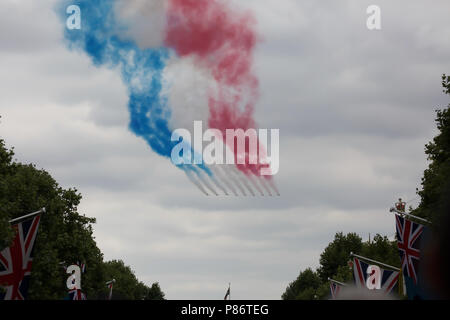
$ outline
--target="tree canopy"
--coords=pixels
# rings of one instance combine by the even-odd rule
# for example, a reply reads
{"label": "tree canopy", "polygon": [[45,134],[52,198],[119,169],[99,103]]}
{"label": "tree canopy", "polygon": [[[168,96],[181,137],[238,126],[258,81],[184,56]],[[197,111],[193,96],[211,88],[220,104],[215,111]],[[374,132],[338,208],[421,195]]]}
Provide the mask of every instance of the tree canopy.
{"label": "tree canopy", "polygon": [[109,280],[115,279],[112,298],[114,300],[120,299],[121,300],[164,300],[164,294],[161,290],[158,283],[153,283],[150,288],[138,280],[134,273],[129,266],[126,266],[122,260],[113,260],[105,263],[105,274]]}
{"label": "tree canopy", "polygon": [[[422,190],[418,191],[421,201],[418,207],[414,212],[415,215],[425,217],[438,224],[441,217],[435,213],[444,212],[443,208],[448,197],[449,197],[450,184],[450,104],[445,108],[436,110],[437,116],[435,120],[437,127],[439,133],[429,143],[425,145],[425,153],[430,162],[422,178]],[[450,96],[450,76],[442,75],[443,92]]]}
{"label": "tree canopy", "polygon": [[336,234],[334,240],[326,247],[320,256],[320,268],[317,270],[322,280],[323,281],[327,281],[328,277],[332,277],[336,274],[339,267],[340,266],[346,265],[349,258],[350,252],[356,253],[360,253],[362,249],[362,238],[355,233],[349,233],[345,235],[341,232]]}
{"label": "tree canopy", "polygon": [[[11,169],[10,164],[12,160],[13,154],[12,150],[8,150],[5,148],[4,141],[0,138],[0,199],[4,198],[8,189],[8,185],[6,180],[6,176],[10,175]],[[9,222],[10,216],[6,210],[6,208],[2,208],[4,202],[0,201],[0,250],[8,245],[11,239],[12,235],[12,231],[9,226]]]}

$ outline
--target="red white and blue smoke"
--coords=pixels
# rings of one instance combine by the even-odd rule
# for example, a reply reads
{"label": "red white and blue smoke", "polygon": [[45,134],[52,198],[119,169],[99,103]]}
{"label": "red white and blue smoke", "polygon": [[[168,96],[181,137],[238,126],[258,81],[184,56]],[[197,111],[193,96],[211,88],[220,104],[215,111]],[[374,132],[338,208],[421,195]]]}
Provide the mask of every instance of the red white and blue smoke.
{"label": "red white and blue smoke", "polygon": [[[69,5],[78,5],[81,10],[81,30],[64,30],[65,39],[71,49],[82,49],[97,67],[104,66],[120,70],[122,78],[128,90],[129,128],[133,133],[145,140],[152,150],[162,156],[170,158],[172,149],[179,142],[171,141],[172,131],[177,128],[190,128],[195,120],[201,120],[212,129],[218,129],[225,138],[225,129],[248,129],[257,127],[253,117],[255,105],[258,98],[258,80],[252,71],[253,53],[258,40],[255,30],[255,21],[251,14],[220,0],[65,0],[59,10],[64,21],[67,17],[65,10]],[[228,193],[247,195],[278,193],[271,176],[260,176],[261,164],[251,164],[224,165],[207,165],[203,164],[177,165],[204,194]],[[264,157],[265,150],[260,149],[259,157]],[[202,152],[191,147],[193,153]]]}

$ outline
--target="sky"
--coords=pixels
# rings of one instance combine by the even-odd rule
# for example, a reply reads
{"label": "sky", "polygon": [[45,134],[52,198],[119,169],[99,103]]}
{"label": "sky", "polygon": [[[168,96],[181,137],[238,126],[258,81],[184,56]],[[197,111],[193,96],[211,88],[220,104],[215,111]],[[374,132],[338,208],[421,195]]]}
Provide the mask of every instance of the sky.
{"label": "sky", "polygon": [[[121,259],[135,271],[138,278],[148,284],[158,281],[167,299],[222,299],[230,282],[232,299],[279,299],[289,283],[306,267],[318,268],[320,254],[337,232],[357,232],[364,239],[377,233],[393,238],[395,226],[389,209],[400,196],[414,207],[418,203],[415,192],[427,163],[423,147],[437,133],[434,122],[435,109],[448,105],[448,99],[442,92],[440,75],[450,72],[450,2],[445,0],[425,1],[344,0],[336,1],[290,0],[232,0],[233,6],[254,16],[259,40],[254,53],[253,70],[260,82],[260,94],[256,105],[255,118],[260,128],[280,129],[280,169],[274,180],[280,192],[280,197],[207,197],[191,184],[182,171],[152,151],[145,142],[128,130],[127,91],[118,70],[95,66],[84,53],[69,50],[63,40],[63,26],[55,13],[55,0],[2,0],[0,6],[0,136],[9,147],[14,146],[17,159],[47,170],[64,188],[75,187],[84,196],[78,212],[97,219],[93,234],[106,260]],[[157,13],[162,0],[142,1],[131,0],[143,14],[134,19],[129,31],[142,47],[151,46],[161,40],[146,36],[145,28],[160,27],[164,20]],[[381,8],[381,30],[368,30],[366,8],[374,3]],[[190,78],[192,70],[180,67],[179,75]],[[179,88],[178,95],[183,96],[187,86]]]}

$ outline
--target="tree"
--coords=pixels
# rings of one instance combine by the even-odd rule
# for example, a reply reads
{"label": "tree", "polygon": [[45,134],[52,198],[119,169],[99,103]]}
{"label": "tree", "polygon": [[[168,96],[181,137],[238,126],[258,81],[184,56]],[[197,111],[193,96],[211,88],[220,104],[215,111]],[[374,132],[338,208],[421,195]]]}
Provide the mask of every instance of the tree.
{"label": "tree", "polygon": [[[449,188],[450,174],[450,104],[445,108],[440,110],[436,110],[437,116],[435,120],[439,131],[438,135],[434,137],[433,141],[429,142],[425,147],[425,152],[430,163],[425,171],[421,182],[422,186],[422,190],[418,191],[421,201],[417,209],[414,210],[414,214],[432,220],[437,226],[441,217],[437,216],[434,212],[442,212],[443,204],[449,196],[447,192]],[[450,76],[442,75],[442,84],[444,93],[450,95]]]}
{"label": "tree", "polygon": [[[429,163],[428,167],[424,172],[421,183],[423,189],[417,192],[421,199],[419,206],[413,212],[413,214],[426,218],[432,222],[431,227],[433,229],[432,238],[427,244],[427,249],[425,252],[431,272],[427,273],[427,279],[430,283],[430,287],[434,289],[435,293],[442,298],[448,299],[449,295],[450,276],[448,274],[449,264],[450,259],[449,255],[450,207],[450,103],[446,108],[436,110],[437,115],[435,120],[438,130],[438,134],[429,143],[425,145],[425,152]],[[442,87],[445,94],[450,95],[450,76],[442,75]]]}
{"label": "tree", "polygon": [[391,241],[385,236],[379,235],[381,234],[376,234],[372,241],[368,242],[364,242],[362,247],[361,254],[366,257],[370,257],[371,259],[379,261],[396,267],[400,267],[400,261],[399,257],[397,241]]}
{"label": "tree", "polygon": [[[6,176],[10,173],[11,169],[9,165],[12,161],[13,154],[12,150],[7,150],[5,146],[4,141],[0,138],[0,199],[4,198],[5,193],[6,195],[7,189]],[[0,200],[0,250],[8,246],[10,241],[12,237],[12,231],[9,224],[10,215],[8,213],[2,206],[2,202]]]}
{"label": "tree", "polygon": [[148,290],[146,295],[145,300],[165,300],[165,295],[163,291],[162,291],[158,282],[156,282],[152,284],[152,285]]}
{"label": "tree", "polygon": [[355,233],[349,233],[345,235],[341,232],[338,233],[336,233],[334,240],[325,248],[323,252],[320,256],[320,268],[317,270],[322,280],[323,281],[327,281],[328,277],[331,277],[336,274],[339,267],[340,266],[346,265],[350,258],[350,253],[352,252],[357,254],[361,252],[363,246],[361,237]]}
{"label": "tree", "polygon": [[30,299],[61,299],[68,293],[65,284],[67,276],[62,268],[61,261],[70,264],[80,261],[88,265],[88,272],[82,276],[82,287],[88,296],[95,297],[103,282],[102,262],[103,257],[95,242],[92,233],[92,223],[95,223],[95,219],[86,217],[78,213],[77,208],[81,200],[81,196],[76,189],[62,189],[57,183],[46,171],[37,169],[33,164],[23,164],[12,160],[14,154],[12,150],[6,150],[2,141],[1,148],[2,159],[1,157],[2,178],[0,198],[0,211],[3,217],[15,218],[45,207],[47,212],[42,216],[35,245],[35,255],[28,294]]}
{"label": "tree", "polygon": [[308,268],[300,273],[296,280],[295,280],[289,284],[285,292],[283,293],[282,298],[284,300],[311,300],[315,298],[316,290],[322,285],[319,275],[310,268]]}
{"label": "tree", "polygon": [[123,300],[142,299],[144,295],[144,288],[140,287],[139,289],[139,282],[134,273],[128,265],[127,267],[122,260],[113,260],[105,263],[105,273],[108,280],[115,279],[112,299],[116,300]]}
{"label": "tree", "polygon": [[105,263],[105,271],[106,277],[110,280],[115,279],[112,298],[114,300],[164,300],[164,294],[161,290],[158,283],[154,283],[150,288],[138,280],[131,268],[125,264],[122,260],[113,260]]}

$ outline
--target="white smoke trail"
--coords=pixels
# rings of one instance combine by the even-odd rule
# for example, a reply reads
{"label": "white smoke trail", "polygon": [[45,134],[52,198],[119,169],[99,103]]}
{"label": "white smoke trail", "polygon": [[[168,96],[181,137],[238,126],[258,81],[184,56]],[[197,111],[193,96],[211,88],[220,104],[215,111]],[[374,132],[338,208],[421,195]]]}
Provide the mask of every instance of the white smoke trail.
{"label": "white smoke trail", "polygon": [[203,182],[204,185],[217,196],[218,196],[218,194],[215,190],[204,177],[206,175],[207,177],[207,174],[202,171],[204,170],[200,170],[196,169],[195,172],[199,178],[200,181]]}
{"label": "white smoke trail", "polygon": [[222,174],[221,170],[218,169],[217,165],[215,166],[211,166],[210,168],[213,172],[219,179],[221,181],[225,184],[228,189],[230,189],[235,196],[239,196],[238,195],[235,189],[232,184],[232,183],[229,182],[227,177]]}
{"label": "white smoke trail", "polygon": [[189,169],[186,169],[182,171],[184,171],[188,178],[194,185],[198,187],[198,189],[202,191],[205,195],[209,196],[209,195],[204,189],[202,186],[196,179],[192,173]]}
{"label": "white smoke trail", "polygon": [[246,180],[246,178],[243,173],[234,166],[231,166],[232,170],[231,171],[235,173],[237,177],[247,189],[252,195],[253,196],[255,196],[255,194],[253,190],[249,185]]}
{"label": "white smoke trail", "polygon": [[245,179],[245,177],[240,177],[241,182],[244,184],[244,185],[249,191],[252,195],[253,196],[255,196],[255,194],[253,190],[249,185]]}
{"label": "white smoke trail", "polygon": [[228,196],[229,195],[227,191],[219,182],[214,176],[215,175],[208,175],[208,176],[219,189],[222,190],[223,193]]}
{"label": "white smoke trail", "polygon": [[260,194],[262,196],[264,196],[264,194],[260,187],[259,186],[251,175],[247,176],[247,177],[249,180]]}
{"label": "white smoke trail", "polygon": [[[231,168],[230,170],[230,165],[222,165],[221,167],[225,175],[226,176],[235,184],[241,193],[245,196],[247,196],[247,195],[244,188],[243,188],[238,180],[234,176],[233,170]],[[232,166],[234,166],[233,164]]]}
{"label": "white smoke trail", "polygon": [[265,181],[265,178],[261,176],[260,175],[257,179],[266,191],[270,196],[273,196],[272,192],[270,190]]}
{"label": "white smoke trail", "polygon": [[274,179],[269,179],[265,178],[265,180],[269,185],[275,192],[278,195],[276,196],[280,196],[280,194],[273,180]]}

